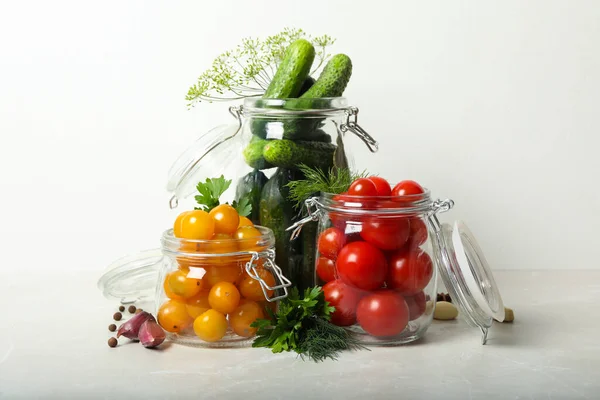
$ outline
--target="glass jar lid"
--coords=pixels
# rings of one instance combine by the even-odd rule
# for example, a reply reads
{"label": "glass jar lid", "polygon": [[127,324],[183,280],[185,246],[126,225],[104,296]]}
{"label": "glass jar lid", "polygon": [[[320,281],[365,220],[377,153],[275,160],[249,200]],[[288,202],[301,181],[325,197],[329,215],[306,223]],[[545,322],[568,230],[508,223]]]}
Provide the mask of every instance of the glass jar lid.
{"label": "glass jar lid", "polygon": [[482,335],[482,344],[486,343],[488,330],[494,320],[503,321],[505,316],[503,301],[489,265],[475,237],[465,223],[457,220],[454,225],[444,224],[439,225],[433,240],[437,242],[439,251],[436,255],[438,267],[443,281],[453,301],[457,306],[467,322],[472,326],[480,328]]}
{"label": "glass jar lid", "polygon": [[[240,122],[237,123],[217,126],[201,136],[185,151],[180,155],[170,168],[166,190],[173,195],[170,201],[170,208],[176,208],[180,199],[186,198],[195,193],[198,182],[203,181],[206,177],[235,176],[239,175],[239,161],[243,146],[240,139],[236,137],[240,128]],[[239,120],[240,116],[235,108],[229,109]]]}
{"label": "glass jar lid", "polygon": [[97,283],[98,287],[106,298],[119,301],[122,303],[131,303],[154,298],[162,256],[161,249],[153,249],[144,251],[118,259],[109,266]]}

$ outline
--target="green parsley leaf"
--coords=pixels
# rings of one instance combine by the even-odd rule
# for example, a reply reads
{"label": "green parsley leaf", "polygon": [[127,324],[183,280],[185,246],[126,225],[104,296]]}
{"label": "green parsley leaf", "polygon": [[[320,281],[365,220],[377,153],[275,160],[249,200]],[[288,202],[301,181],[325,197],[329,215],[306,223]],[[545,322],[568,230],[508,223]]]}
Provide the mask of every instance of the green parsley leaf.
{"label": "green parsley leaf", "polygon": [[231,205],[232,205],[232,207],[236,209],[236,210],[240,216],[249,216],[252,211],[252,205],[248,196],[244,196],[239,199],[239,201],[233,201]]}
{"label": "green parsley leaf", "polygon": [[196,188],[200,194],[195,196],[196,202],[201,206],[200,209],[208,212],[220,204],[219,199],[222,194],[228,189],[231,184],[232,180],[226,180],[222,174],[219,178],[207,178],[205,183],[199,182]]}

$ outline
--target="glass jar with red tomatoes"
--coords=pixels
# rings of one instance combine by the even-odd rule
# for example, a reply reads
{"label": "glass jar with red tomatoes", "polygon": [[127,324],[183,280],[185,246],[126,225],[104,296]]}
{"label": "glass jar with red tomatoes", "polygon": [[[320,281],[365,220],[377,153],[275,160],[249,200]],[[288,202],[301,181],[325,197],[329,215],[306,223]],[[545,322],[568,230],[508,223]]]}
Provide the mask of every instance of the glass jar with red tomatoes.
{"label": "glass jar with red tomatoes", "polygon": [[438,270],[454,302],[467,322],[481,329],[484,344],[493,319],[503,320],[504,307],[490,269],[474,237],[463,222],[457,221],[454,226],[439,223],[438,213],[450,210],[454,205],[452,200],[432,200],[429,191],[413,181],[404,181],[392,188],[383,178],[371,177],[355,180],[345,194],[325,194],[305,200],[309,216],[292,227],[294,239],[306,221],[318,221],[318,233],[314,284],[322,285],[326,299],[335,309],[331,319],[334,324],[345,327],[357,336],[361,343],[375,345],[391,345],[412,342],[422,337],[431,324],[436,303]]}

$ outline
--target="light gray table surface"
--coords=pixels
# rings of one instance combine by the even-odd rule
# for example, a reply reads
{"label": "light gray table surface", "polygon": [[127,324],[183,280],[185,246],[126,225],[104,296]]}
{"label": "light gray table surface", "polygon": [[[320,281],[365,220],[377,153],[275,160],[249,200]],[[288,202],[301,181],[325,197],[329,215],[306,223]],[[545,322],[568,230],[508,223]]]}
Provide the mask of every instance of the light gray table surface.
{"label": "light gray table surface", "polygon": [[423,340],[410,345],[343,354],[339,360],[317,364],[300,360],[293,354],[271,354],[267,349],[202,349],[171,345],[160,351],[147,350],[135,342],[110,349],[106,343],[111,334],[106,330],[117,305],[103,298],[95,285],[101,272],[47,272],[31,274],[22,270],[0,279],[0,399],[81,399],[94,398],[117,399],[163,399],[167,398],[224,399],[600,399],[600,271],[496,271],[495,274],[506,304],[514,309],[516,318],[513,324],[493,324],[487,346],[480,345],[480,333],[462,321],[434,322]]}

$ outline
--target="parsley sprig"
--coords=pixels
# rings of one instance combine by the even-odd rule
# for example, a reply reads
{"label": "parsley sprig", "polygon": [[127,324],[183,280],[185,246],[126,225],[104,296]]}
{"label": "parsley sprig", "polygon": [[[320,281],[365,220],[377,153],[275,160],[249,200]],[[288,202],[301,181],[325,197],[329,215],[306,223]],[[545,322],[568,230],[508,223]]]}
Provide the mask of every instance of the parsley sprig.
{"label": "parsley sprig", "polygon": [[316,362],[320,362],[329,359],[336,360],[341,351],[364,349],[345,329],[334,325],[329,322],[331,315],[335,310],[325,299],[322,289],[318,286],[304,290],[304,297],[300,298],[298,290],[294,287],[290,291],[288,297],[280,302],[278,312],[274,314],[268,310],[272,319],[258,319],[251,326],[258,328],[256,337],[253,343],[253,347],[264,347],[271,348],[273,353],[296,351],[302,358],[306,357]]}
{"label": "parsley sprig", "polygon": [[[220,196],[227,191],[233,180],[226,180],[222,174],[219,178],[207,178],[205,182],[199,182],[196,187],[199,194],[195,196],[195,200],[201,206],[194,208],[208,212],[220,204]],[[252,210],[252,206],[248,196],[244,196],[237,201],[233,201],[231,205],[237,211],[240,216],[248,216]]]}

